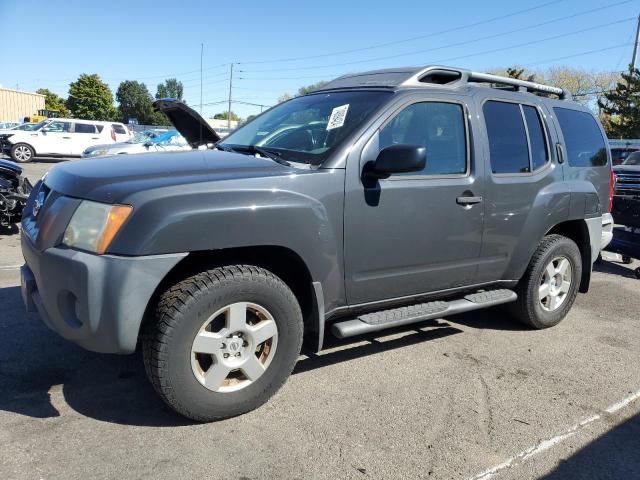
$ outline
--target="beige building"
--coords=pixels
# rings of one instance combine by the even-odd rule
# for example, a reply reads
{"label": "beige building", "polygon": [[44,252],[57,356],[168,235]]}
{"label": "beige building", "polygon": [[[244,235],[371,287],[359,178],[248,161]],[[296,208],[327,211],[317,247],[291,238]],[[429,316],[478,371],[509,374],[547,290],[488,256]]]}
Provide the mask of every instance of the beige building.
{"label": "beige building", "polygon": [[0,88],[0,121],[10,121],[21,122],[26,116],[35,115],[41,110],[45,108],[45,96],[36,93]]}

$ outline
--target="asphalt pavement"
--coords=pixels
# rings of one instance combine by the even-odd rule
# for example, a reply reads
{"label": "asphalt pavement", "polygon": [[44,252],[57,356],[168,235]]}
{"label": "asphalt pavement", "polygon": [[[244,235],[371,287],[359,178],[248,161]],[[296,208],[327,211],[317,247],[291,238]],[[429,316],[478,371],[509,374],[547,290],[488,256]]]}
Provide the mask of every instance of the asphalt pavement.
{"label": "asphalt pavement", "polygon": [[[195,424],[175,414],[157,398],[146,378],[140,356],[99,355],[82,350],[48,330],[35,315],[25,313],[19,292],[19,232],[6,230],[0,233],[0,479],[85,479],[164,478],[259,479],[531,479],[640,479],[640,280],[635,279],[632,266],[605,262],[597,264],[589,294],[579,296],[569,316],[555,328],[535,332],[515,323],[499,308],[444,318],[372,336],[339,341],[327,337],[328,348],[319,355],[302,356],[290,380],[274,398],[254,412],[217,423]],[[24,173],[36,181],[53,163],[26,164]]]}

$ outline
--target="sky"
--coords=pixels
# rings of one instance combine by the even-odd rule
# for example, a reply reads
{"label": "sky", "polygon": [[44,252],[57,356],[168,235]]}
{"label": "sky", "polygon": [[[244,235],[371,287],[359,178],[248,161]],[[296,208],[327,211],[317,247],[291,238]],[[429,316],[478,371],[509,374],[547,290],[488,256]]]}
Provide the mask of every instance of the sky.
{"label": "sky", "polygon": [[[225,110],[229,93],[230,64],[234,64],[232,98],[237,101],[270,106],[284,93],[295,93],[299,87],[347,73],[387,67],[442,64],[480,70],[519,65],[535,69],[564,65],[605,72],[624,70],[631,60],[640,0],[542,0],[537,2],[489,1],[369,1],[325,0],[317,2],[272,0],[267,1],[239,0],[233,2],[182,0],[111,0],[107,2],[79,0],[0,0],[0,21],[4,55],[0,69],[0,86],[30,91],[45,87],[66,98],[69,83],[83,73],[97,73],[115,92],[121,80],[137,80],[145,83],[153,96],[160,81],[174,76],[184,83],[186,101],[199,110],[201,44],[203,49],[203,112],[206,117]],[[233,110],[243,116],[258,113],[262,107],[233,103]]]}

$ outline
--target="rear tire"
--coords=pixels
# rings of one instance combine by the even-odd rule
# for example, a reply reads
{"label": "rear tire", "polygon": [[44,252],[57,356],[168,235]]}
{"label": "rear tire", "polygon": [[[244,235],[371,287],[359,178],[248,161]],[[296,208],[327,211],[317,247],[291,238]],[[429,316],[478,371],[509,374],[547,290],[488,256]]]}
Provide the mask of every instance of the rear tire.
{"label": "rear tire", "polygon": [[510,306],[515,317],[520,321],[536,329],[543,329],[557,325],[567,314],[571,308],[577,295],[582,272],[582,261],[580,251],[577,245],[570,239],[561,235],[554,234],[544,237],[535,252],[525,273],[519,282],[516,288],[518,300]]}
{"label": "rear tire", "polygon": [[255,266],[236,265],[217,268],[194,275],[176,284],[161,295],[156,309],[154,322],[146,326],[143,338],[143,357],[148,376],[155,389],[164,401],[179,414],[197,421],[213,421],[238,415],[254,409],[266,402],[283,385],[295,366],[302,345],[303,323],[300,307],[293,293],[285,283],[271,272]]}
{"label": "rear tire", "polygon": [[10,154],[12,160],[18,163],[26,163],[32,161],[35,155],[34,149],[29,145],[25,143],[17,143],[11,147]]}

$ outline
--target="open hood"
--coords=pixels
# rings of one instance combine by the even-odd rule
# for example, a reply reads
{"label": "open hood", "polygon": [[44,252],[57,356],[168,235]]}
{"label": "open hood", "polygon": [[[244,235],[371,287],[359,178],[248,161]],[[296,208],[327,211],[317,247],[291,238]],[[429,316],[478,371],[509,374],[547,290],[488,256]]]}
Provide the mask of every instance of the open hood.
{"label": "open hood", "polygon": [[172,124],[193,148],[218,142],[221,138],[199,114],[180,100],[169,98],[155,100],[153,104],[154,110],[164,113]]}

